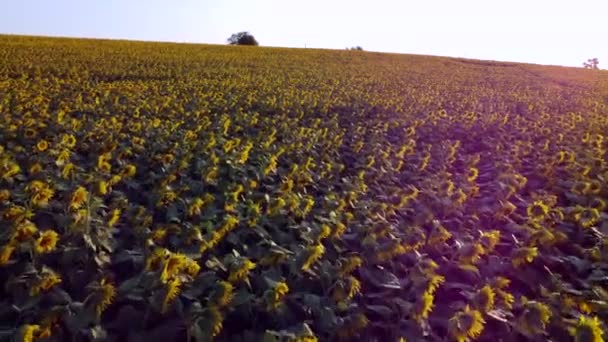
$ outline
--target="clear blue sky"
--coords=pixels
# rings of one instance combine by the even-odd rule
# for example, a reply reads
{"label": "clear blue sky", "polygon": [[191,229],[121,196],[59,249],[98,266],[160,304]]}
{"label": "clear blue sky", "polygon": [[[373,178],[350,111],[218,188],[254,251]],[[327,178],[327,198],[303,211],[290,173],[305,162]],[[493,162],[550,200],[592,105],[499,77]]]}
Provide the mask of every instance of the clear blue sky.
{"label": "clear blue sky", "polygon": [[60,36],[112,38],[163,41],[192,42],[222,44],[234,32],[249,30],[264,46],[308,47],[341,49],[359,44],[367,50],[466,57],[470,58],[579,66],[588,58],[598,57],[602,69],[608,65],[608,0],[567,1],[563,0],[514,0],[506,1],[484,0],[310,0],[304,1],[272,0],[2,0],[0,15],[0,33]]}

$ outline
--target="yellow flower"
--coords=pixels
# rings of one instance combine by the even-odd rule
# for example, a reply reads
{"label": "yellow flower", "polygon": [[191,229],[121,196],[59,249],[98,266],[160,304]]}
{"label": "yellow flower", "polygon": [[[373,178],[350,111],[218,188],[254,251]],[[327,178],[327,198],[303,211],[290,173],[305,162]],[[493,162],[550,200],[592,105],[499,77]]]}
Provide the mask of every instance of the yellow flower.
{"label": "yellow flower", "polygon": [[136,166],[132,164],[130,164],[126,166],[123,172],[123,176],[128,177],[133,177],[136,173]]}
{"label": "yellow flower", "polygon": [[71,177],[74,173],[74,168],[75,168],[74,164],[70,163],[67,163],[63,168],[61,172],[62,178],[67,179]]}
{"label": "yellow flower", "polygon": [[33,175],[34,174],[36,174],[42,171],[43,168],[41,164],[39,163],[34,163],[29,169],[29,173]]}
{"label": "yellow flower", "polygon": [[51,230],[46,230],[40,234],[39,238],[35,241],[35,251],[40,254],[48,253],[53,251],[56,247],[57,243],[59,239],[59,235],[55,231]]}
{"label": "yellow flower", "polygon": [[75,147],[76,143],[76,138],[71,134],[63,134],[62,137],[61,144],[67,146],[68,148],[72,148]]}
{"label": "yellow flower", "polygon": [[475,167],[470,167],[467,171],[467,181],[471,182],[472,184],[478,178],[479,170]]}
{"label": "yellow flower", "polygon": [[48,187],[45,187],[39,191],[34,194],[31,198],[31,202],[34,207],[40,208],[44,208],[48,206],[49,201],[54,195],[54,190]]}
{"label": "yellow flower", "polygon": [[269,309],[277,308],[281,303],[283,299],[288,292],[289,292],[289,288],[287,284],[284,282],[278,282],[278,284],[277,282],[272,290],[271,289],[270,298]]}
{"label": "yellow flower", "polygon": [[146,263],[146,270],[149,271],[155,271],[159,269],[163,261],[170,255],[169,251],[163,248],[156,248],[151,255],[147,258]]}
{"label": "yellow flower", "polygon": [[26,325],[21,328],[21,333],[22,339],[20,339],[24,342],[31,342],[35,341],[36,337],[35,335],[39,332],[41,326],[37,325],[26,324]]}
{"label": "yellow flower", "polygon": [[306,252],[307,256],[301,268],[303,270],[309,270],[312,265],[324,254],[325,250],[324,246],[319,243],[314,246],[309,247]]}
{"label": "yellow flower", "polygon": [[187,266],[189,259],[186,255],[179,253],[172,253],[166,260],[164,264],[163,270],[160,277],[163,283],[167,283],[171,279],[175,277]]}
{"label": "yellow flower", "polygon": [[37,142],[36,147],[39,152],[43,152],[47,150],[49,146],[48,142],[44,139]]}
{"label": "yellow flower", "polygon": [[487,251],[493,251],[497,243],[499,242],[500,238],[500,231],[496,230],[492,230],[492,231],[483,232],[480,239],[483,246],[486,250]]}
{"label": "yellow flower", "polygon": [[195,260],[189,259],[187,263],[185,271],[189,276],[194,277],[199,273],[201,267],[200,266]]}
{"label": "yellow flower", "polygon": [[570,333],[574,338],[574,342],[603,342],[603,332],[600,321],[597,316],[593,318],[581,315],[575,327],[569,329]]}
{"label": "yellow flower", "polygon": [[483,331],[486,322],[483,318],[482,313],[476,310],[472,310],[468,305],[463,310],[456,313],[453,317],[449,319],[448,328],[449,333],[456,341],[461,342],[469,341],[471,339],[475,339],[480,336]]}
{"label": "yellow flower", "polygon": [[538,254],[538,247],[522,247],[516,249],[512,252],[511,259],[513,266],[517,267],[521,265],[527,263],[531,263],[535,259]]}
{"label": "yellow flower", "polygon": [[11,242],[15,243],[19,243],[24,242],[32,238],[38,230],[34,223],[26,220],[17,226],[14,233],[11,237]]}
{"label": "yellow flower", "polygon": [[245,258],[236,265],[231,272],[229,276],[228,281],[234,283],[242,280],[246,278],[251,270],[255,269],[256,264],[249,260],[250,259]]}
{"label": "yellow flower", "polygon": [[106,195],[108,192],[108,184],[106,181],[102,180],[98,182],[98,185],[97,189],[99,194],[102,195]]}
{"label": "yellow flower", "polygon": [[175,278],[170,280],[167,284],[166,293],[163,301],[162,310],[163,313],[166,312],[169,306],[173,301],[179,294],[180,290],[180,288],[182,284],[179,278]]}
{"label": "yellow flower", "polygon": [[542,303],[533,301],[529,301],[524,303],[524,311],[519,319],[521,325],[525,330],[531,334],[538,334],[542,333],[545,329],[546,325],[550,320],[552,315],[551,309],[546,305]]}
{"label": "yellow flower", "polygon": [[80,186],[73,192],[70,202],[69,207],[72,210],[76,210],[81,209],[81,208],[87,200],[88,198],[88,193],[87,191],[84,187]]}
{"label": "yellow flower", "polygon": [[0,249],[0,266],[2,266],[7,265],[10,260],[11,257],[15,250],[14,246],[9,244],[4,246]]}
{"label": "yellow flower", "polygon": [[208,307],[208,313],[209,311],[211,317],[210,318],[212,334],[213,337],[217,336],[221,331],[223,327],[223,317],[218,307],[212,305],[212,306]]}
{"label": "yellow flower", "polygon": [[426,291],[416,300],[414,318],[418,321],[427,319],[433,308],[434,302],[434,296],[430,291]]}
{"label": "yellow flower", "polygon": [[342,276],[352,273],[352,272],[363,264],[363,261],[360,257],[356,256],[352,256],[347,259],[347,260],[343,262],[341,267],[339,273]]}
{"label": "yellow flower", "polygon": [[108,222],[108,227],[114,227],[117,222],[119,221],[121,214],[121,209],[120,209],[117,208],[112,210],[110,218]]}
{"label": "yellow flower", "polygon": [[34,297],[42,292],[46,292],[56,285],[62,282],[61,277],[56,273],[50,270],[45,270],[41,277],[36,284],[33,285],[30,290],[30,294]]}
{"label": "yellow flower", "polygon": [[528,206],[527,211],[528,218],[532,221],[540,221],[542,220],[548,215],[549,211],[549,207],[541,200],[537,200],[532,203],[532,204]]}
{"label": "yellow flower", "polygon": [[112,304],[115,298],[116,294],[116,287],[105,278],[101,280],[100,285],[99,294],[99,299],[95,307],[95,310],[98,317]]}
{"label": "yellow flower", "polygon": [[61,151],[58,157],[55,162],[55,163],[57,166],[61,166],[65,165],[68,161],[70,157],[70,151],[68,150],[65,150]]}
{"label": "yellow flower", "polygon": [[482,245],[478,243],[470,243],[464,245],[459,251],[460,255],[459,258],[461,263],[468,264],[473,264],[480,260],[481,256],[485,254],[485,251]]}
{"label": "yellow flower", "polygon": [[475,295],[474,299],[477,309],[484,311],[482,312],[487,312],[491,311],[494,307],[496,294],[490,285],[486,285],[480,289]]}
{"label": "yellow flower", "polygon": [[232,284],[228,282],[224,281],[220,281],[213,295],[214,304],[220,307],[225,307],[229,305],[232,300],[234,296],[233,292],[234,288]]}

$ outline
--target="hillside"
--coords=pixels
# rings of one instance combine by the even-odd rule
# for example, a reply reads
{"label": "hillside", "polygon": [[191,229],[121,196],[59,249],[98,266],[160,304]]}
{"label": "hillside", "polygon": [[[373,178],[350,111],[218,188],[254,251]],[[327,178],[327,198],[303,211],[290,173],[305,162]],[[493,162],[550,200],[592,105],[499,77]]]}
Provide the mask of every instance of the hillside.
{"label": "hillside", "polygon": [[608,183],[608,71],[438,57],[363,52],[0,36],[0,303],[0,339],[12,336],[25,341],[140,341],[149,340],[288,341],[343,340],[376,341],[601,341],[608,317]]}

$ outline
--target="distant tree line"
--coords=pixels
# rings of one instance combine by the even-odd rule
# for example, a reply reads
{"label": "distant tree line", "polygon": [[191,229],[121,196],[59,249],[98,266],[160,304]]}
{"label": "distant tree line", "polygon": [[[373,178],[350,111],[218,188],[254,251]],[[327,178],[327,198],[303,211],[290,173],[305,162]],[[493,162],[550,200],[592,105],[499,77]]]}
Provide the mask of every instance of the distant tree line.
{"label": "distant tree line", "polygon": [[250,32],[243,31],[243,32],[236,33],[231,35],[227,40],[230,45],[239,45],[258,46],[259,44],[252,34],[248,33]]}
{"label": "distant tree line", "polygon": [[585,69],[590,69],[597,70],[599,69],[598,64],[599,66],[599,62],[598,58],[591,58],[593,59],[588,59],[587,62],[584,62],[583,65]]}

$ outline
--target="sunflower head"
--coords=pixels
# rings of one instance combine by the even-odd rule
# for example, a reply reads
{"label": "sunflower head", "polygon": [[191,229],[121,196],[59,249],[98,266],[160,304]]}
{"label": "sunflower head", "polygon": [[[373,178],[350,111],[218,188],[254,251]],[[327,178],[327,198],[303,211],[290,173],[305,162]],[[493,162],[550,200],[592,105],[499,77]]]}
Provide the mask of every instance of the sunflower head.
{"label": "sunflower head", "polygon": [[600,321],[597,317],[590,317],[581,315],[576,325],[569,329],[570,333],[574,338],[574,342],[603,342],[603,332]]}
{"label": "sunflower head", "polygon": [[69,207],[73,210],[77,210],[81,208],[87,200],[88,198],[88,193],[87,191],[84,187],[80,186],[73,192],[70,202]]}
{"label": "sunflower head", "polygon": [[434,302],[434,296],[430,291],[425,291],[422,296],[417,299],[415,305],[415,311],[414,318],[418,321],[427,319],[433,308]]}
{"label": "sunflower head", "polygon": [[48,253],[53,251],[56,247],[57,243],[59,239],[59,235],[53,230],[47,230],[42,232],[38,238],[35,242],[34,247],[36,252],[40,254]]}
{"label": "sunflower head", "polygon": [[480,311],[470,309],[467,305],[463,310],[458,312],[449,319],[448,326],[449,334],[456,340],[460,342],[468,341],[470,339],[474,339],[480,336],[483,331],[485,323],[486,323]]}
{"label": "sunflower head", "polygon": [[525,330],[531,334],[538,334],[543,332],[547,324],[550,320],[552,316],[552,312],[550,308],[546,305],[542,303],[534,301],[524,301],[524,311],[520,317],[520,321],[521,325]]}
{"label": "sunflower head", "polygon": [[495,298],[496,294],[490,285],[486,285],[479,290],[475,295],[474,300],[476,306],[479,310],[483,312],[487,312],[491,311],[494,307],[495,303]]}
{"label": "sunflower head", "polygon": [[537,200],[530,204],[527,208],[527,212],[528,218],[532,221],[541,221],[548,215],[549,211],[549,207],[541,200]]}

